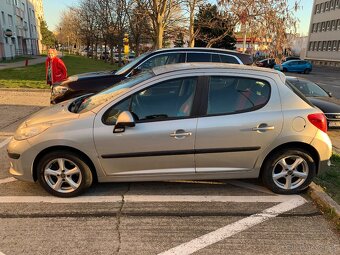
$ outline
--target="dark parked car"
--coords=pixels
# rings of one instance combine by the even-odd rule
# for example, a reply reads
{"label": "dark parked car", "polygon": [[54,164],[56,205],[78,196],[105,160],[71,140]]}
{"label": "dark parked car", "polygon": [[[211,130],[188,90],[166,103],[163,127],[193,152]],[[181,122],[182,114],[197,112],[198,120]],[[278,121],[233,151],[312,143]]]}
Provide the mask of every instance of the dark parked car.
{"label": "dark parked car", "polygon": [[329,128],[340,128],[340,100],[336,98],[332,97],[331,93],[327,92],[318,85],[317,84],[306,79],[294,77],[290,77],[288,76],[286,80],[296,88],[309,99],[309,101],[320,109],[325,113],[327,120]]}
{"label": "dark parked car", "polygon": [[227,63],[251,65],[253,60],[251,55],[239,53],[235,51],[230,51],[221,49],[205,48],[173,48],[171,49],[164,49],[146,53],[136,58],[128,64],[116,71],[97,72],[87,73],[71,76],[63,82],[53,85],[51,92],[51,103],[54,104],[82,95],[92,93],[96,93],[117,83],[131,76],[144,70],[148,70],[154,67],[159,66],[178,63],[193,62],[210,62]]}
{"label": "dark parked car", "polygon": [[256,64],[255,62],[256,66],[268,68],[273,68],[275,64],[276,64],[275,59],[271,58],[267,58],[262,60],[256,62]]}

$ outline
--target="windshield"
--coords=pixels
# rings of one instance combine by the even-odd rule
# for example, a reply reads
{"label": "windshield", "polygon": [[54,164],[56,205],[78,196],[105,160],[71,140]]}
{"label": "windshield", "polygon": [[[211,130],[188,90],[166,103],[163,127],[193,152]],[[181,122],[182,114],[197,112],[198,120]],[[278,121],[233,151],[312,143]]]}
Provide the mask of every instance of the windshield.
{"label": "windshield", "polygon": [[115,72],[116,75],[120,75],[124,73],[135,65],[146,56],[150,54],[151,53],[145,53],[136,58],[132,61],[126,65],[122,67]]}
{"label": "windshield", "polygon": [[329,97],[329,95],[321,88],[316,84],[310,81],[301,79],[286,79],[291,83],[303,94],[307,97]]}
{"label": "windshield", "polygon": [[152,71],[146,71],[141,73],[130,78],[128,78],[115,85],[96,94],[90,97],[86,97],[81,100],[75,108],[74,112],[79,113],[87,112],[104,103],[110,101],[114,99],[119,95],[130,89],[132,87],[150,78],[154,75]]}

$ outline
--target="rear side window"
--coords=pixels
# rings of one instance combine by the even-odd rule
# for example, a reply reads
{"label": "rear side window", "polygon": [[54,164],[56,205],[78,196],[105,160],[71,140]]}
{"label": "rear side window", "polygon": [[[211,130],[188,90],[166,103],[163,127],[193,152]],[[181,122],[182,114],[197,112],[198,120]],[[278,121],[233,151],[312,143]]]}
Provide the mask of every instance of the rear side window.
{"label": "rear side window", "polygon": [[233,77],[214,76],[210,78],[209,85],[208,100],[207,115],[234,114],[232,113],[245,112],[255,110],[260,108],[266,104],[269,99],[271,90],[268,82],[261,80],[247,78]]}
{"label": "rear side window", "polygon": [[187,61],[188,63],[193,62],[209,62],[213,61],[210,59],[212,58],[211,54],[207,53],[187,53]]}
{"label": "rear side window", "polygon": [[238,60],[233,56],[224,55],[220,55],[221,61],[223,63],[228,63],[239,64]]}
{"label": "rear side window", "polygon": [[182,63],[184,62],[185,54],[186,53],[164,53],[166,54],[162,54],[154,56],[149,59],[139,66],[139,69],[143,70],[147,70],[155,67],[160,66],[171,64]]}

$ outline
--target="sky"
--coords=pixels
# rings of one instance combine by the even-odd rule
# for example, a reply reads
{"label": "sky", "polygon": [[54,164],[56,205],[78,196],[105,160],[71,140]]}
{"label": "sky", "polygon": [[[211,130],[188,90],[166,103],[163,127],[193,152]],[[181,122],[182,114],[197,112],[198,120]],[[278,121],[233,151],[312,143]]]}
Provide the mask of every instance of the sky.
{"label": "sky", "polygon": [[[77,0],[43,0],[44,9],[45,17],[49,29],[53,31],[56,30],[59,22],[62,11],[67,9],[69,6],[73,6],[77,5],[79,1]],[[313,0],[300,0],[301,9],[296,13],[296,17],[299,19],[298,33],[302,35],[308,35],[308,31],[309,27],[311,12]],[[293,5],[296,0],[288,0],[289,4]]]}

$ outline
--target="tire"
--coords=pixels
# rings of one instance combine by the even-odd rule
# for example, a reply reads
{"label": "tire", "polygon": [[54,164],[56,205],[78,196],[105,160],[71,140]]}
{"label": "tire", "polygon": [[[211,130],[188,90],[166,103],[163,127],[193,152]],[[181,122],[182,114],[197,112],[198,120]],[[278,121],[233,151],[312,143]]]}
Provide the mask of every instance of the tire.
{"label": "tire", "polygon": [[[316,173],[316,165],[313,159],[310,154],[302,149],[298,148],[292,148],[290,149],[282,150],[275,153],[268,158],[264,163],[261,176],[264,184],[267,187],[275,193],[284,194],[296,194],[306,189],[312,181]],[[295,166],[293,165],[296,164],[295,168],[291,169]]]}
{"label": "tire", "polygon": [[52,195],[65,198],[78,196],[88,189],[91,185],[93,181],[93,176],[89,166],[81,156],[73,152],[59,150],[61,151],[50,152],[43,156],[38,163],[37,170],[38,181],[43,188]]}
{"label": "tire", "polygon": [[304,74],[308,74],[312,71],[308,68],[304,70]]}
{"label": "tire", "polygon": [[287,72],[287,69],[285,68],[284,67],[282,71],[284,72]]}

